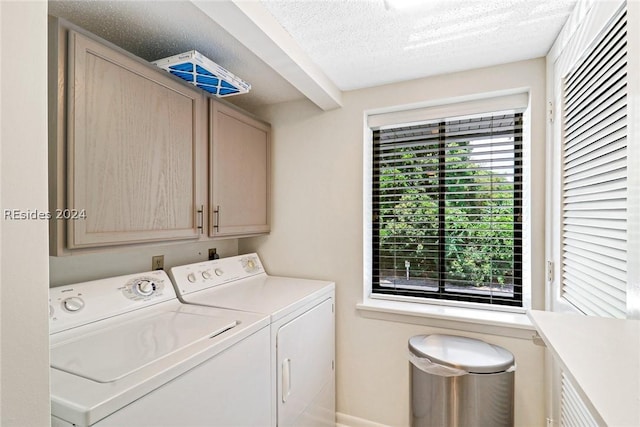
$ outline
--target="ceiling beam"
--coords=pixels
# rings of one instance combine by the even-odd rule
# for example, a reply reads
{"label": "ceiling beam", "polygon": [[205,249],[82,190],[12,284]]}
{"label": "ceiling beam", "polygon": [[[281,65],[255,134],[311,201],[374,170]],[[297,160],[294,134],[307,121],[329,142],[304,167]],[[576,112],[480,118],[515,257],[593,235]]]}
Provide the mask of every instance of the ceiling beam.
{"label": "ceiling beam", "polygon": [[249,1],[227,0],[223,1],[191,0],[194,4],[231,35],[253,52],[259,58],[271,67],[310,100],[323,110],[330,110],[340,107],[342,103],[342,93],[335,85],[308,56],[288,33],[259,1]]}

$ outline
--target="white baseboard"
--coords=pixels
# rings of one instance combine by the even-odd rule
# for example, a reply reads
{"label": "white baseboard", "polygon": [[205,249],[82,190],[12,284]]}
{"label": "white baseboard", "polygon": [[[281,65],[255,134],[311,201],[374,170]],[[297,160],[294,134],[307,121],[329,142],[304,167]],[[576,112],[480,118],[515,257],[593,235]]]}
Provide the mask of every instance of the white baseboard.
{"label": "white baseboard", "polygon": [[336,415],[336,427],[389,427],[389,426],[353,416],[337,412]]}

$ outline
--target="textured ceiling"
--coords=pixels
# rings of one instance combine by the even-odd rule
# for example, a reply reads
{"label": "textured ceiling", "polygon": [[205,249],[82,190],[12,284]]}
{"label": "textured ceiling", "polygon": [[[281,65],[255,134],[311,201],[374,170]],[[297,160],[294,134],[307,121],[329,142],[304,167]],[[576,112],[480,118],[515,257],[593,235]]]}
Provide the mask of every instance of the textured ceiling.
{"label": "textured ceiling", "polygon": [[372,0],[322,1],[263,0],[263,4],[337,86],[343,91],[405,80],[545,56],[575,4],[575,0],[400,0],[394,3],[410,5],[405,8],[393,7],[391,1]]}
{"label": "textured ceiling", "polygon": [[[255,20],[265,14],[285,31],[297,48],[342,91],[543,56],[547,53],[574,5],[576,0],[398,0],[417,4],[412,8],[396,8],[391,5],[392,0],[263,0],[254,4],[266,13],[250,15],[248,22],[255,22],[255,27],[242,44],[217,22],[217,13],[207,13],[189,1],[49,1],[49,13],[66,19],[149,61],[195,49],[253,85],[249,94],[225,98],[230,102],[250,110],[257,106],[303,98],[306,91],[302,85],[284,77],[292,66],[305,70],[294,57],[290,62],[280,59],[269,61],[269,56],[253,47],[253,52],[247,39],[263,37],[277,43],[272,34],[260,34],[267,26]],[[236,1],[237,10],[247,10],[242,1]]]}

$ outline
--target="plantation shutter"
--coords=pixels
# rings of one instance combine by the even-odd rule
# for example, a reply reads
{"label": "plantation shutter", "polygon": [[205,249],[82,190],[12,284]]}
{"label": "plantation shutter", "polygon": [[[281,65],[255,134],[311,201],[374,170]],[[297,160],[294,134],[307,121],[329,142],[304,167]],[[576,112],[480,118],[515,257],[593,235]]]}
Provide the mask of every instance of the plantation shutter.
{"label": "plantation shutter", "polygon": [[562,273],[561,296],[585,314],[621,318],[626,317],[627,255],[627,67],[626,12],[624,12],[604,30],[591,49],[564,79],[564,117],[563,130],[564,138],[562,166],[563,179],[562,194]]}
{"label": "plantation shutter", "polygon": [[510,111],[434,120],[418,124],[383,128],[373,132],[373,251],[373,292],[377,293],[522,306],[522,113]]}
{"label": "plantation shutter", "polygon": [[563,372],[561,375],[561,396],[560,427],[597,427],[598,425],[568,377]]}

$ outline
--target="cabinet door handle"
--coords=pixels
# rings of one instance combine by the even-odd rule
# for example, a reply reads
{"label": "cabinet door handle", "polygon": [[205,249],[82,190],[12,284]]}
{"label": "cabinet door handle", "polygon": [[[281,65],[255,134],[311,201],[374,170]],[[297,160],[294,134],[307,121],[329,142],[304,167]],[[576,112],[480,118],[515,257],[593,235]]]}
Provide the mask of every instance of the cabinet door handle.
{"label": "cabinet door handle", "polygon": [[220,210],[220,206],[218,205],[214,211],[215,217],[214,225],[213,227],[215,231],[219,231]]}
{"label": "cabinet door handle", "polygon": [[204,208],[202,204],[198,210],[197,209],[198,219],[197,223],[198,221],[197,229],[200,230],[200,234],[203,234],[203,222],[204,224],[203,217],[203,212]]}
{"label": "cabinet door handle", "polygon": [[283,360],[282,365],[282,402],[286,402],[290,394],[291,390],[291,372],[290,367],[291,362],[288,358]]}

